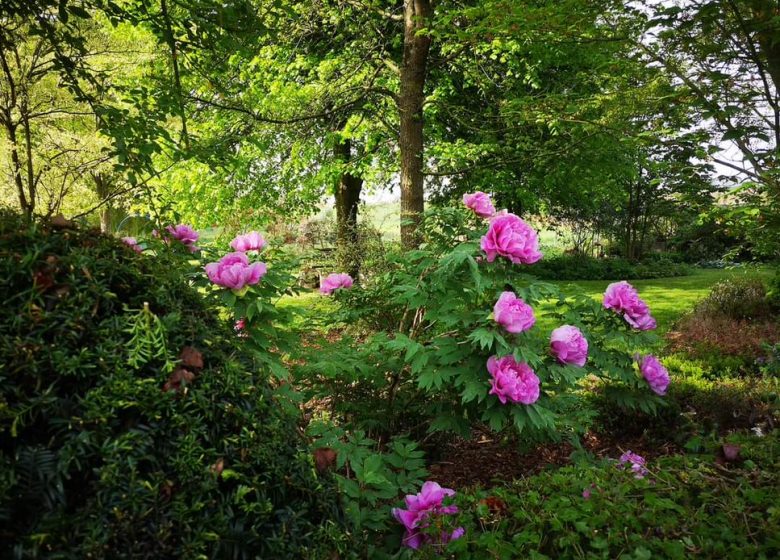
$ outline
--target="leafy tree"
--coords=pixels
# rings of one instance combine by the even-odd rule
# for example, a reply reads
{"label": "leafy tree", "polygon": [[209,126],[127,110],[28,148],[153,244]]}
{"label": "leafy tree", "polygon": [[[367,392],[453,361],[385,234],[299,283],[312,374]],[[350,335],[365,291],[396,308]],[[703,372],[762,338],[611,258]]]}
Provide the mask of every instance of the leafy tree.
{"label": "leafy tree", "polygon": [[[741,205],[726,211],[726,219],[747,232],[763,253],[777,256],[780,245],[780,176],[777,171],[780,146],[780,41],[780,3],[774,0],[700,0],[675,4],[646,0],[630,5],[628,16],[645,21],[644,34],[636,44],[642,60],[662,67],[677,79],[692,101],[691,107],[709,127],[711,138],[710,154],[713,161],[737,173],[737,179],[747,180],[741,190]],[[732,146],[741,157],[741,161],[734,161],[724,154],[723,146]]]}

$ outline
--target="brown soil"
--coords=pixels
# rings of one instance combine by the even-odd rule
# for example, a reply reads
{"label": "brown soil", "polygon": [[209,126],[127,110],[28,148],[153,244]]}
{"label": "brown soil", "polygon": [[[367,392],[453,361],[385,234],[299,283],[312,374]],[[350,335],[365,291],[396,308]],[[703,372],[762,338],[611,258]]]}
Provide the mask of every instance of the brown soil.
{"label": "brown soil", "polygon": [[[442,455],[446,460],[434,462],[429,468],[431,478],[446,487],[457,488],[476,485],[504,484],[513,480],[535,474],[547,468],[571,464],[570,457],[575,448],[568,442],[543,444],[526,453],[521,453],[515,445],[505,443],[484,433],[475,433],[473,439],[467,440],[458,438],[449,443]],[[660,444],[639,437],[617,440],[607,435],[588,432],[582,442],[584,449],[598,457],[618,458],[624,451],[630,450],[643,456],[648,459],[681,452],[679,448],[672,443]]]}

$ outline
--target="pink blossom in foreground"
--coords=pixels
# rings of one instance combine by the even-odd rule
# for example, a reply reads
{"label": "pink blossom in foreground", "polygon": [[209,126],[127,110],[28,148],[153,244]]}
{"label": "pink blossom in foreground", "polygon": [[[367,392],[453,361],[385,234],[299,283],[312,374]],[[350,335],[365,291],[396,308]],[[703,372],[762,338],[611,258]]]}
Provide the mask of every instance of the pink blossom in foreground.
{"label": "pink blossom in foreground", "polygon": [[623,315],[624,319],[634,328],[640,330],[653,330],[656,326],[656,321],[650,314],[648,306],[639,296],[636,290],[632,285],[625,281],[609,284],[604,294],[603,304],[605,308],[610,309]]}
{"label": "pink blossom in foreground", "polygon": [[142,247],[137,242],[136,238],[132,237],[122,237],[121,240],[122,242],[134,250],[135,252],[140,253],[143,251]]}
{"label": "pink blossom in foreground", "polygon": [[560,363],[567,364],[576,365],[580,367],[584,366],[588,355],[588,343],[581,331],[577,327],[570,325],[564,325],[552,331],[550,345],[551,351]]}
{"label": "pink blossom in foreground", "polygon": [[458,510],[457,506],[443,504],[445,498],[455,496],[455,490],[441,487],[437,482],[427,481],[423,484],[420,494],[405,496],[406,509],[393,508],[392,513],[396,520],[403,524],[406,530],[403,543],[407,547],[417,549],[424,544],[442,545],[459,538],[466,532],[462,527],[456,529],[451,533],[445,531],[437,538],[420,530],[427,529],[432,524],[437,525],[437,517],[457,514]]}
{"label": "pink blossom in foreground", "polygon": [[529,405],[537,401],[540,394],[540,381],[529,365],[523,362],[518,363],[511,354],[500,358],[494,356],[490,357],[487,363],[487,368],[493,378],[489,394],[495,394],[503,405],[508,402],[519,403]]}
{"label": "pink blossom in foreground", "polygon": [[190,226],[186,224],[181,224],[174,226],[167,226],[166,229],[173,239],[175,239],[187,246],[194,246],[194,243],[199,239],[199,234]]}
{"label": "pink blossom in foreground", "polygon": [[481,248],[486,254],[488,262],[493,262],[498,255],[508,258],[514,264],[532,264],[541,259],[542,255],[539,251],[538,237],[535,231],[525,222],[516,215],[508,213],[493,217],[486,235],[481,238]]}
{"label": "pink blossom in foreground", "polygon": [[667,389],[670,383],[670,378],[667,370],[654,355],[647,355],[640,361],[640,370],[643,376],[648,383],[652,391],[661,396],[665,395]]}
{"label": "pink blossom in foreground", "polygon": [[585,488],[582,493],[582,497],[586,500],[590,499],[591,495],[591,491],[589,488]]}
{"label": "pink blossom in foreground", "polygon": [[260,233],[256,231],[253,231],[245,234],[236,236],[230,243],[230,247],[239,252],[254,251],[260,251],[268,244]]}
{"label": "pink blossom in foreground", "polygon": [[206,264],[205,271],[210,281],[218,285],[235,291],[239,291],[251,285],[257,284],[267,271],[266,263],[256,263],[250,264],[248,259],[245,253],[237,252],[225,255],[218,262]]}
{"label": "pink blossom in foreground", "polygon": [[470,194],[464,194],[462,202],[478,216],[485,218],[489,218],[495,214],[495,208],[487,194],[478,190],[477,192]]}
{"label": "pink blossom in foreground", "polygon": [[345,273],[332,273],[322,280],[320,287],[320,291],[322,294],[329,295],[338,289],[342,288],[347,289],[353,287],[353,280],[351,276]]}
{"label": "pink blossom in foreground", "polygon": [[499,297],[494,306],[494,320],[505,328],[509,332],[515,334],[529,330],[535,323],[535,318],[533,309],[514,293],[509,291],[504,291]]}
{"label": "pink blossom in foreground", "polygon": [[646,466],[646,462],[643,457],[628,450],[622,454],[618,461],[618,466],[622,468],[629,468],[634,474],[635,478],[640,479],[644,478],[648,473]]}

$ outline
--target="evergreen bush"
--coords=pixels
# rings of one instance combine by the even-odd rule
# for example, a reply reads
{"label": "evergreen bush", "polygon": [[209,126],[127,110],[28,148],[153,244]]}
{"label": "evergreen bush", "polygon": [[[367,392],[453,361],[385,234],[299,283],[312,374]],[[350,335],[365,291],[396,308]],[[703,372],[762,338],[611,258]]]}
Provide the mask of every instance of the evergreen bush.
{"label": "evergreen bush", "polygon": [[344,544],[336,490],[329,478],[319,479],[292,417],[281,408],[264,374],[253,370],[252,361],[237,349],[236,337],[184,278],[181,265],[187,256],[161,246],[153,256],[138,254],[118,241],[91,231],[26,223],[16,215],[0,213],[0,297],[5,302],[0,331],[0,558],[328,558]]}

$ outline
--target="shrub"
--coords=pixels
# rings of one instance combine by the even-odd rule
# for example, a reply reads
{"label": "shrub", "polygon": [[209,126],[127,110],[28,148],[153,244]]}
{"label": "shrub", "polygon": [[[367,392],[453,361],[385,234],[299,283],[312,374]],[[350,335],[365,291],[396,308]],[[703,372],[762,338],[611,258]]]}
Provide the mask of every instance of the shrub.
{"label": "shrub", "polygon": [[709,295],[697,305],[695,313],[706,316],[723,316],[737,320],[748,319],[755,319],[767,316],[770,312],[766,300],[766,289],[761,279],[749,277],[736,277],[717,283],[712,287]]}
{"label": "shrub", "polygon": [[667,395],[667,407],[661,409],[656,416],[618,406],[599,391],[591,392],[587,399],[590,407],[597,411],[593,427],[598,431],[605,431],[617,437],[625,436],[634,437],[643,435],[652,440],[662,442],[672,441],[681,446],[700,433],[724,434],[734,429],[747,429],[764,425],[775,425],[780,416],[776,382],[770,378],[740,377],[728,377],[721,373],[713,373],[712,364],[705,360],[695,360],[683,355],[674,355],[664,358],[663,363],[668,368],[673,380]]}
{"label": "shrub", "polygon": [[[458,209],[441,209],[425,217],[426,243],[422,249],[395,256],[396,267],[361,287],[335,294],[344,307],[334,318],[348,325],[368,325],[371,331],[314,350],[296,372],[296,379],[305,386],[306,396],[328,402],[335,416],[379,439],[404,432],[420,438],[427,432],[446,431],[469,435],[473,423],[483,423],[498,431],[511,427],[530,437],[558,437],[559,432],[576,429],[570,416],[564,413],[578,397],[576,389],[580,381],[591,374],[613,385],[612,397],[630,407],[652,411],[664,401],[653,395],[635,368],[634,352],[637,347],[647,347],[653,336],[630,328],[624,317],[583,295],[565,298],[552,286],[532,279],[534,266],[513,264],[503,257],[489,263],[479,248],[479,239],[489,225]],[[511,290],[533,308],[540,323],[543,316],[555,325],[568,324],[578,327],[589,343],[589,357],[584,367],[559,362],[550,352],[550,329],[536,326],[518,334],[508,332],[491,313],[500,294]],[[518,379],[525,385],[519,398],[500,399],[508,394],[498,386]],[[509,358],[501,367],[488,371],[488,358]],[[519,258],[533,258],[532,252],[518,252]],[[552,300],[558,305],[541,307],[540,302]]]}
{"label": "shrub", "polygon": [[777,269],[772,277],[767,283],[767,300],[774,310],[780,310],[780,269]]}
{"label": "shrub", "polygon": [[542,279],[557,280],[603,280],[626,279],[646,279],[670,277],[687,275],[692,273],[691,267],[662,256],[650,258],[640,263],[633,263],[629,260],[617,257],[598,259],[586,256],[565,256],[552,257],[541,261],[534,267],[534,275]]}
{"label": "shrub", "polygon": [[760,279],[747,277],[729,279],[713,286],[709,295],[696,306],[693,311],[682,317],[677,323],[674,330],[667,335],[670,349],[674,352],[686,352],[692,357],[708,360],[715,375],[725,375],[755,372],[761,364],[771,357],[766,346],[780,342],[780,323],[776,320],[775,309],[767,299],[764,285]]}
{"label": "shrub", "polygon": [[714,316],[695,311],[680,319],[676,325],[674,331],[668,334],[669,348],[673,352],[683,351],[697,358],[709,360],[715,372],[728,373],[736,373],[744,369],[751,369],[757,359],[765,357],[766,353],[764,346],[767,342],[780,340],[780,324],[771,319],[759,320],[738,320],[723,316]]}
{"label": "shrub", "polygon": [[254,372],[253,361],[236,346],[236,337],[188,283],[182,272],[184,259],[192,258],[160,244],[154,256],[140,255],[118,241],[87,231],[26,224],[13,215],[0,217],[0,295],[7,306],[0,320],[0,496],[0,550],[4,558],[273,558],[328,557],[340,547],[340,515],[333,483],[314,475],[311,460],[297,433],[293,419],[282,411],[265,376]]}

